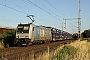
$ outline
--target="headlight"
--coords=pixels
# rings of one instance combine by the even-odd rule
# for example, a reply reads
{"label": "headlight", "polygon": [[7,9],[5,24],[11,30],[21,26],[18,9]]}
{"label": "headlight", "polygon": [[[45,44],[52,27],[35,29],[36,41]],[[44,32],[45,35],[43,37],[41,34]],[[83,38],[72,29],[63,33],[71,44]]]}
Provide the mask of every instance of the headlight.
{"label": "headlight", "polygon": [[19,38],[19,36],[16,36],[16,38]]}
{"label": "headlight", "polygon": [[25,38],[30,38],[27,36],[25,36]]}

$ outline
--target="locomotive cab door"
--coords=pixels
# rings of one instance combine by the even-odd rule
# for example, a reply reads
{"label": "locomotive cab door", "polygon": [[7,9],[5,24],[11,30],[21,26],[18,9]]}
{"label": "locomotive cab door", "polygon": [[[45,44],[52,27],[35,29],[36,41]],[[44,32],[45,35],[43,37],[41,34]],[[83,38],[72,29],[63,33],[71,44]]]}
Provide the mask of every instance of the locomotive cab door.
{"label": "locomotive cab door", "polygon": [[30,27],[30,38],[32,43],[35,39],[36,35],[36,33],[35,35],[36,31],[36,26],[33,24],[31,24]]}

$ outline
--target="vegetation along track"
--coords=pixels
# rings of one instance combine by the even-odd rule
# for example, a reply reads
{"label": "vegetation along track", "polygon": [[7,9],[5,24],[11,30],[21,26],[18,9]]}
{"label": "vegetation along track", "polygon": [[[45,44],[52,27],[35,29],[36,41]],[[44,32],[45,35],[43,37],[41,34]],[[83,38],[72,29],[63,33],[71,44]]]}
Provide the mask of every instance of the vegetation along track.
{"label": "vegetation along track", "polygon": [[72,43],[71,42],[76,40],[63,40],[65,41],[60,41],[54,42],[43,44],[35,45],[24,47],[14,47],[4,48],[0,49],[0,56],[3,57],[3,56],[9,59],[10,60],[21,60],[19,59],[23,60],[24,59],[25,60],[32,59],[36,60],[35,59],[37,60],[37,57],[40,57],[38,56],[43,54],[43,51],[47,51],[48,53],[48,49],[49,47],[49,51],[54,50],[53,46],[54,47],[60,46],[60,44]]}

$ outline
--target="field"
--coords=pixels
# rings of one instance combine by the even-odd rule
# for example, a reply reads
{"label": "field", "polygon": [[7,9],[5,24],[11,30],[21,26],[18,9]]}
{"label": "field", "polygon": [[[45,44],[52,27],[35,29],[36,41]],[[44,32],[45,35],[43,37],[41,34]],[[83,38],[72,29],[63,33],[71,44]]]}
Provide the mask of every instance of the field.
{"label": "field", "polygon": [[[51,46],[46,46],[46,49],[42,50],[39,51],[39,49],[41,49],[40,45],[38,45],[37,44],[37,48],[39,46],[38,51],[36,51],[37,49],[31,50],[27,48],[31,48],[29,47],[22,47],[20,48],[16,47],[18,48],[18,52],[17,52],[13,52],[14,51],[17,51],[17,49],[15,50],[11,50],[7,52],[7,56],[6,57],[11,59],[11,55],[12,55],[12,58],[16,57],[17,60],[21,59],[22,60],[24,59],[27,60],[29,59],[34,60],[32,59],[37,60],[90,60],[90,50],[89,45],[90,47],[90,42],[87,42],[87,40],[80,41],[79,40],[75,41],[69,44],[63,44],[55,45],[55,47],[51,48],[49,47]],[[12,52],[14,53],[11,54],[10,57],[8,57],[11,51]],[[55,44],[58,42],[54,42]],[[17,53],[18,53],[18,57],[17,54]]]}
{"label": "field", "polygon": [[78,41],[74,43],[72,43],[69,45],[76,47],[74,48],[78,48],[78,49],[77,53],[76,53],[74,58],[71,59],[76,60],[90,60],[90,42],[84,41]]}
{"label": "field", "polygon": [[[62,47],[59,51],[58,50],[56,55],[52,57],[53,60],[90,60],[90,42],[87,42],[87,41],[76,41],[70,44],[68,44]],[[68,46],[65,48],[65,46]],[[68,48],[66,49],[66,48]]]}

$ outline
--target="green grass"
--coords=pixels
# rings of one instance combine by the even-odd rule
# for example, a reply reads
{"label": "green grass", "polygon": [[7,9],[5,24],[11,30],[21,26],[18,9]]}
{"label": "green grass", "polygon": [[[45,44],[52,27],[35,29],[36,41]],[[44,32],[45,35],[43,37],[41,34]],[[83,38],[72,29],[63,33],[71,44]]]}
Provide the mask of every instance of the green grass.
{"label": "green grass", "polygon": [[[68,60],[72,58],[73,58],[77,51],[78,50],[74,47],[69,45],[68,46],[66,45],[62,48],[64,49],[61,49],[57,55],[53,57],[54,59],[61,60],[66,60],[67,59]],[[67,57],[68,55],[68,59]]]}
{"label": "green grass", "polygon": [[4,44],[3,40],[0,40],[0,48],[4,48]]}

